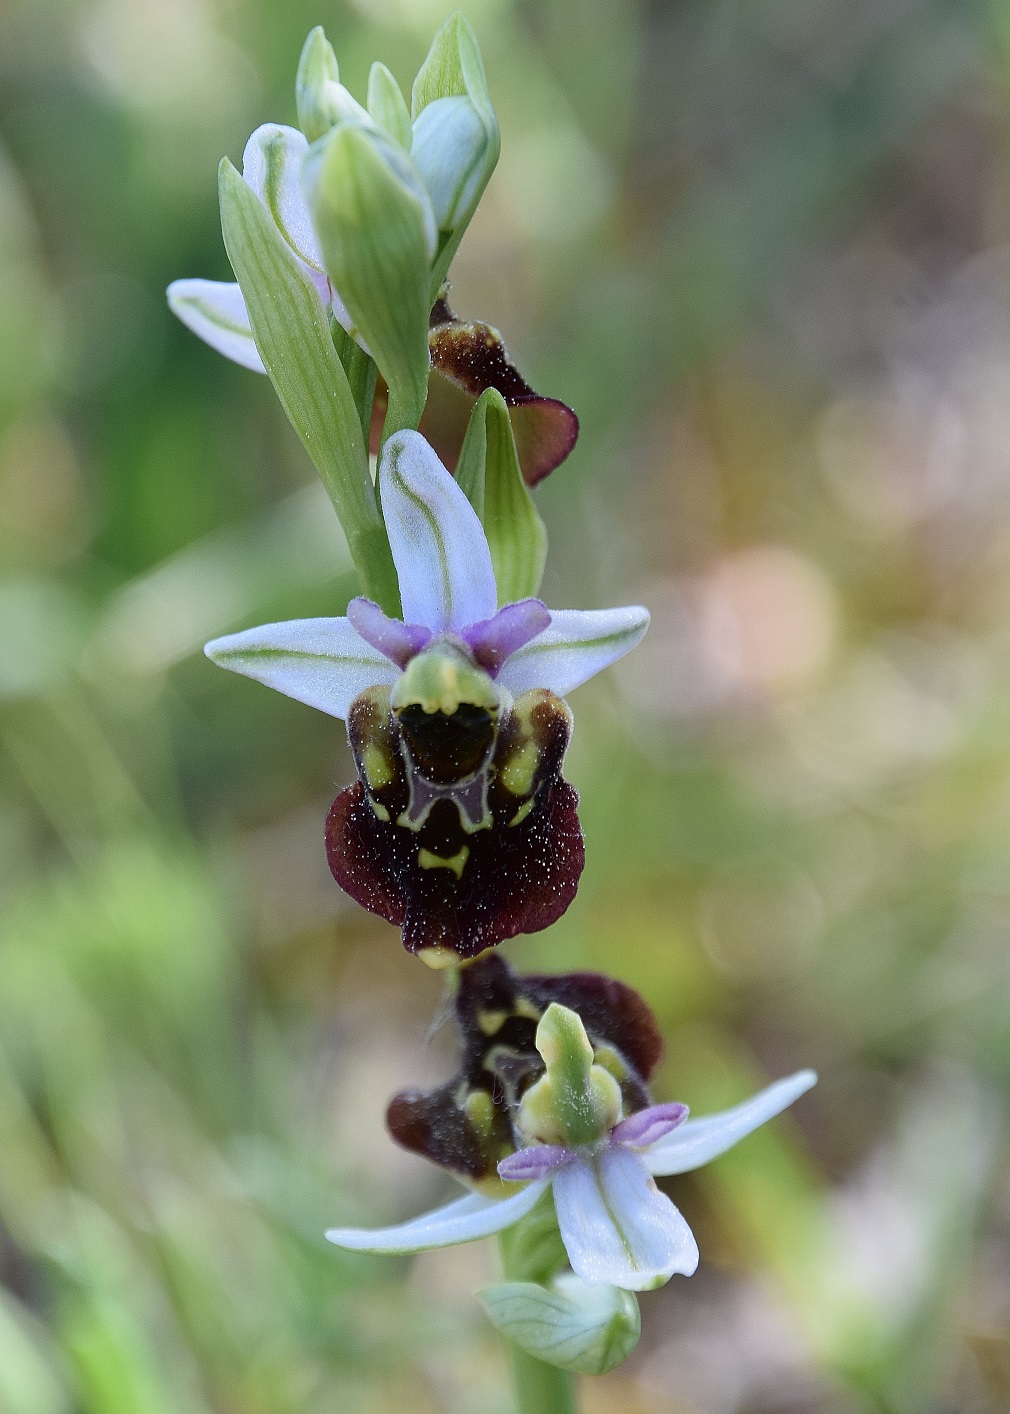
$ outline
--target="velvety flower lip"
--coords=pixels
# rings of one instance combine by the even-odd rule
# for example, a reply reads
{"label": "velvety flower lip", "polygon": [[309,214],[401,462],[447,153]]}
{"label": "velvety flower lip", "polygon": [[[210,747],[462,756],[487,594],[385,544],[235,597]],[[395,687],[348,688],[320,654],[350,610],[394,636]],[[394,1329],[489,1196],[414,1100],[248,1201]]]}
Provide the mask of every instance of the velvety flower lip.
{"label": "velvety flower lip", "polygon": [[337,1246],[360,1251],[406,1254],[472,1240],[506,1229],[531,1210],[548,1188],[552,1189],[560,1232],[574,1272],[584,1280],[641,1291],[662,1284],[673,1274],[692,1275],[699,1261],[697,1244],[686,1222],[670,1200],[657,1189],[652,1176],[686,1172],[712,1160],[792,1104],[817,1082],[813,1071],[804,1070],[772,1084],[732,1109],[698,1119],[687,1119],[685,1106],[653,1106],[620,1121],[601,1144],[579,1152],[562,1145],[534,1145],[501,1161],[500,1171],[525,1185],[515,1194],[499,1200],[476,1193],[405,1224],[379,1230],[333,1229],[325,1235]]}
{"label": "velvety flower lip", "polygon": [[[586,972],[552,975],[515,973],[499,953],[487,952],[459,973],[453,1005],[453,1018],[459,1042],[458,1068],[449,1080],[431,1090],[409,1089],[394,1096],[387,1111],[387,1126],[396,1143],[452,1172],[469,1185],[482,1185],[501,1196],[498,1162],[515,1149],[514,1120],[524,1092],[544,1074],[544,1061],[535,1043],[538,1023],[552,1002],[576,1010],[598,1055],[607,1057],[620,1087],[629,1127],[650,1102],[647,1085],[663,1053],[659,1026],[643,998],[630,986],[602,974]],[[535,1162],[540,1162],[546,1146],[539,1146]]]}
{"label": "velvety flower lip", "polygon": [[[243,178],[267,208],[300,264],[315,285],[323,305],[329,307],[342,327],[356,337],[356,329],[346,306],[328,278],[301,184],[301,169],[309,145],[303,134],[290,126],[268,123],[257,128],[248,140],[243,155]],[[267,373],[255,342],[245,302],[238,284],[188,278],[172,281],[167,290],[169,307],[190,330],[222,355],[255,372]]]}
{"label": "velvety flower lip", "polygon": [[404,621],[390,619],[366,599],[353,600],[345,617],[306,619],[270,624],[212,640],[204,650],[213,661],[327,713],[345,719],[353,699],[370,687],[394,684],[409,660],[439,634],[454,635],[471,648],[478,663],[513,697],[534,688],[546,688],[561,698],[627,653],[645,635],[649,612],[639,605],[605,610],[551,610],[534,598],[499,607],[489,547],[479,517],[427,442],[417,432],[403,431],[388,439],[378,470],[379,493],[400,585]]}

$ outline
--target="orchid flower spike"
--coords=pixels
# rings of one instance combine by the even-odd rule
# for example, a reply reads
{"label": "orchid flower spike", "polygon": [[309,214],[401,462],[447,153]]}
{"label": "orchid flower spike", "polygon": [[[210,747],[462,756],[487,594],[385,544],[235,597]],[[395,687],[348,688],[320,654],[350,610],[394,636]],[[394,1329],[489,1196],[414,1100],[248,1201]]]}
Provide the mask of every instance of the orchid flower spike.
{"label": "orchid flower spike", "polygon": [[609,1056],[598,1056],[577,1013],[553,1001],[544,1012],[535,1033],[545,1073],[524,1092],[515,1124],[526,1145],[498,1162],[500,1178],[522,1186],[510,1197],[473,1193],[405,1224],[381,1230],[333,1229],[325,1235],[334,1245],[358,1251],[404,1254],[466,1242],[500,1232],[527,1216],[551,1187],[559,1232],[574,1274],[586,1283],[637,1291],[661,1286],[674,1274],[693,1275],[700,1257],[691,1229],[669,1198],[658,1190],[653,1177],[683,1173],[709,1162],[794,1102],[817,1082],[808,1069],[772,1084],[739,1106],[692,1122],[683,1103],[652,1105],[622,1116],[622,1091]]}
{"label": "orchid flower spike", "polygon": [[551,611],[536,597],[499,607],[490,551],[480,518],[427,442],[417,432],[402,431],[387,440],[378,470],[378,492],[400,585],[403,621],[392,619],[368,599],[353,599],[346,616],[275,623],[218,639],[204,649],[213,661],[346,721],[359,781],[335,799],[327,821],[327,851],[333,877],[363,906],[402,927],[404,945],[436,966],[472,957],[516,933],[539,931],[562,915],[574,896],[584,859],[575,790],[560,777],[572,721],[562,697],[629,651],[642,637],[650,620],[646,609],[637,606],[598,611]]}

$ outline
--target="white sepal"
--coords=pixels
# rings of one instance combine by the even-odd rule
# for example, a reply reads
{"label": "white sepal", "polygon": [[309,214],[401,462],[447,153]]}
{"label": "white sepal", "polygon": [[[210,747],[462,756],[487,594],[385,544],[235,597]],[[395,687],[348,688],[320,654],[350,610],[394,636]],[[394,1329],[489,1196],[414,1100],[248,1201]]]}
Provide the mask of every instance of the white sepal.
{"label": "white sepal", "polygon": [[404,622],[419,624],[437,633],[468,626],[491,618],[497,610],[497,593],[489,548],[480,520],[467,498],[426,440],[417,432],[406,430],[392,435],[384,446],[378,474],[380,499],[400,586]]}
{"label": "white sepal", "polygon": [[401,671],[355,632],[346,618],[316,618],[268,624],[213,640],[204,647],[205,654],[218,665],[251,678],[334,717],[345,718],[353,699],[368,687],[394,684]]}
{"label": "white sepal", "polygon": [[803,1070],[770,1085],[739,1105],[713,1115],[689,1120],[642,1152],[641,1156],[652,1174],[659,1176],[678,1174],[700,1167],[723,1153],[792,1104],[816,1083],[818,1076],[811,1070]]}
{"label": "white sepal", "polygon": [[663,1284],[674,1274],[692,1275],[699,1261],[698,1248],[689,1226],[668,1197],[657,1189],[640,1156],[618,1145],[603,1149],[593,1160],[576,1162],[559,1170],[553,1180],[553,1194],[560,1232],[574,1272],[588,1283],[608,1283],[629,1290],[647,1290]]}
{"label": "white sepal", "polygon": [[535,687],[545,687],[562,697],[633,649],[645,634],[650,618],[648,610],[639,605],[598,611],[552,610],[550,627],[509,658],[500,675],[501,684],[515,695]]}
{"label": "white sepal", "polygon": [[323,261],[301,185],[302,168],[309,144],[300,130],[278,124],[263,124],[248,139],[243,156],[243,178],[261,199],[295,254],[315,271],[323,272]]}
{"label": "white sepal", "polygon": [[546,1180],[528,1185],[513,1196],[503,1199],[492,1199],[480,1194],[469,1194],[408,1222],[383,1229],[330,1229],[324,1236],[335,1245],[355,1251],[392,1254],[409,1254],[475,1240],[492,1235],[517,1222],[533,1209],[548,1185]]}
{"label": "white sepal", "polygon": [[215,350],[237,363],[259,373],[267,372],[253,338],[246,307],[239,285],[195,278],[175,280],[167,289],[168,304],[173,313],[193,332]]}

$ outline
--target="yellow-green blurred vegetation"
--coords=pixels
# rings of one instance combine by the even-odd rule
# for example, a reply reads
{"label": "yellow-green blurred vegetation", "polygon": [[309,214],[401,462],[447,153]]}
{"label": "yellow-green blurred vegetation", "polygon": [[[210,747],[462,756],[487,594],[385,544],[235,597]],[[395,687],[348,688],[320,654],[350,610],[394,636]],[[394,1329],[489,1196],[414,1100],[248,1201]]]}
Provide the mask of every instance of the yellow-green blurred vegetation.
{"label": "yellow-green blurred vegetation", "polygon": [[[637,653],[579,693],[568,773],[582,794],[588,863],[577,901],[557,928],[505,946],[512,961],[541,970],[599,967],[641,988],[669,1037],[655,1096],[706,1111],[807,1063],[823,1078],[800,1106],[711,1167],[668,1186],[700,1235],[702,1270],[643,1299],[644,1339],[628,1365],[583,1389],[588,1414],[995,1414],[1010,1407],[1010,1175],[1004,1139],[1010,1049],[1010,10],[995,0],[472,0],[503,136],[502,160],[451,274],[456,309],[499,326],[526,376],[579,411],[580,445],[537,495],[552,535],[545,598],[562,607],[645,601],[654,625]],[[229,278],[216,212],[216,163],[264,120],[294,121],[293,72],[308,28],[323,22],[357,95],[377,57],[407,86],[448,7],[440,0],[6,0],[0,16],[0,1402],[2,1414],[508,1414],[504,1363],[470,1293],[493,1269],[489,1243],[403,1263],[327,1249],[324,1226],[406,1217],[449,1191],[443,1176],[391,1145],[381,1119],[391,1092],[447,1074],[452,1038],[427,1035],[441,983],[328,879],[321,839],[325,808],[352,771],[341,724],[206,663],[205,638],[276,618],[341,612],[355,587],[338,527],[267,381],[224,361],[170,318],[162,291],[175,276]]]}

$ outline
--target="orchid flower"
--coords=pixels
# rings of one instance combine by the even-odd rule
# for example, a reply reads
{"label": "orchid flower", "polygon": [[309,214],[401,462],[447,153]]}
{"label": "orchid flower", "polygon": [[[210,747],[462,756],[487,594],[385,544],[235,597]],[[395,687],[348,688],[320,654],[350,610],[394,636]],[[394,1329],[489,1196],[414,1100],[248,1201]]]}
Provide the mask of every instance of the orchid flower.
{"label": "orchid flower", "polygon": [[420,434],[405,430],[387,440],[377,474],[378,493],[399,582],[404,620],[392,619],[368,599],[352,600],[346,616],[275,623],[215,640],[204,650],[213,661],[346,721],[360,781],[336,797],[326,824],[330,868],[340,885],[364,906],[402,927],[404,945],[436,966],[472,956],[510,936],[544,928],[567,910],[584,863],[576,793],[560,776],[572,724],[563,696],[629,651],[647,630],[649,612],[640,606],[597,611],[554,611],[533,597],[499,607],[491,553],[480,519],[461,489]]}
{"label": "orchid flower", "polygon": [[[279,124],[263,124],[250,136],[243,153],[243,178],[265,206],[301,266],[316,287],[322,305],[329,308],[342,327],[355,338],[356,332],[351,316],[326,273],[318,241],[302,189],[300,172],[310,144],[299,130]],[[168,304],[177,317],[212,348],[244,367],[265,374],[266,368],[255,343],[244,298],[238,284],[196,279],[178,279],[168,286]]]}
{"label": "orchid flower", "polygon": [[770,1085],[731,1110],[689,1121],[687,1106],[679,1103],[650,1105],[623,1116],[624,1098],[608,1048],[594,1047],[577,1012],[552,1001],[543,1013],[536,1031],[536,1046],[543,1061],[543,1074],[525,1090],[514,1120],[516,1132],[528,1142],[498,1162],[498,1173],[507,1186],[523,1185],[507,1196],[476,1191],[401,1225],[378,1230],[332,1229],[325,1236],[342,1248],[375,1253],[406,1254],[470,1241],[504,1231],[528,1215],[551,1188],[558,1227],[573,1273],[583,1281],[636,1291],[663,1285],[673,1274],[693,1275],[700,1257],[691,1229],[669,1198],[658,1190],[653,1178],[691,1171],[717,1157],[793,1103],[817,1082],[815,1074],[807,1069]]}

